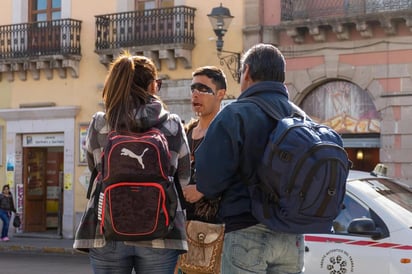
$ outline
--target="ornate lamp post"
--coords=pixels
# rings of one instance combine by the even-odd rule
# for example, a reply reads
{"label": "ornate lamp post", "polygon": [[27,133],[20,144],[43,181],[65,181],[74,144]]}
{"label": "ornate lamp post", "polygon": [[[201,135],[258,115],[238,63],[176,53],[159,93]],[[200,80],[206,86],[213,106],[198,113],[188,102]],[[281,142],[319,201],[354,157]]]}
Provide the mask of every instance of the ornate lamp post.
{"label": "ornate lamp post", "polygon": [[[239,83],[240,79],[239,75],[240,63],[240,53],[238,52],[224,51],[223,48],[224,43],[223,38],[231,22],[234,17],[230,14],[230,10],[220,4],[220,6],[212,9],[211,13],[207,15],[212,25],[214,31],[217,37],[216,46],[217,51],[221,66],[222,65],[226,65],[230,72],[233,78]],[[222,56],[222,53],[229,53],[229,55]]]}

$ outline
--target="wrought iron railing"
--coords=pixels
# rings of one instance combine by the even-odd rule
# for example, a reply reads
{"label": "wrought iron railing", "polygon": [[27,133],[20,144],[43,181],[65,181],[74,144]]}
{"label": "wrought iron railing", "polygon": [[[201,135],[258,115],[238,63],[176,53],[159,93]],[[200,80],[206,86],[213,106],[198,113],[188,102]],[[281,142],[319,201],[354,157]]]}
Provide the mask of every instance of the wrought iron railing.
{"label": "wrought iron railing", "polygon": [[364,15],[383,12],[392,11],[408,10],[412,8],[412,1],[408,0],[282,0],[282,8],[281,15],[282,21],[286,21],[306,19],[322,18],[341,17]]}
{"label": "wrought iron railing", "polygon": [[182,6],[177,6],[172,8],[166,8],[110,14],[96,16],[96,39],[95,46],[97,51],[109,49],[116,49],[124,47],[135,47],[148,45],[171,44],[179,44],[194,45],[194,21],[195,9],[190,7]]}
{"label": "wrought iron railing", "polygon": [[35,57],[47,55],[80,55],[81,53],[80,43],[81,21],[70,19],[58,19],[60,20],[44,21],[0,26],[0,59]]}

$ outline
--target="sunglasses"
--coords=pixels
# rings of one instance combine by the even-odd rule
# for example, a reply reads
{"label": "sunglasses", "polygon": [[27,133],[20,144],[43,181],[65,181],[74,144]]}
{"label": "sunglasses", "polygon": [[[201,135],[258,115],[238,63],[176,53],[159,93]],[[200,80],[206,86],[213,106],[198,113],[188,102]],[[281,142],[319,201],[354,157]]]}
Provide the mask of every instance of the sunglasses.
{"label": "sunglasses", "polygon": [[158,92],[161,88],[162,84],[162,79],[155,79],[154,81],[156,82],[157,86],[157,90]]}
{"label": "sunglasses", "polygon": [[199,93],[206,94],[215,94],[213,90],[209,87],[203,84],[199,83],[195,83],[191,85],[191,91],[193,94],[195,90],[199,92]]}

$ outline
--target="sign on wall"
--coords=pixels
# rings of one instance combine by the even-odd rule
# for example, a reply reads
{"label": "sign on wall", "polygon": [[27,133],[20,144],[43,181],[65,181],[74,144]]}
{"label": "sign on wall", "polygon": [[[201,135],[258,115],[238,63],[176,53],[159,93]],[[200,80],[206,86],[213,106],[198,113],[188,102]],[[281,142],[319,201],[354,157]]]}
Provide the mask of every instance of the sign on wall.
{"label": "sign on wall", "polygon": [[64,134],[24,134],[23,137],[23,147],[45,147],[60,146],[64,146]]}

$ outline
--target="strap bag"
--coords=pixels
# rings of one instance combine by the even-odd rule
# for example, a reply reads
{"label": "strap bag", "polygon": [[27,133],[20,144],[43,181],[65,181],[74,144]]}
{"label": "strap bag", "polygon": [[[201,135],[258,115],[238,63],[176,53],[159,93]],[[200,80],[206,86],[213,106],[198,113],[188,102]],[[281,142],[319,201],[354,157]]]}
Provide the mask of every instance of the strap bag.
{"label": "strap bag", "polygon": [[203,220],[207,222],[212,222],[216,221],[216,217],[219,209],[220,200],[221,198],[210,199],[203,197],[201,199],[194,204],[194,212],[195,216],[203,218],[200,220]]}
{"label": "strap bag", "polygon": [[269,136],[261,163],[257,171],[257,182],[249,183],[249,189],[252,200],[252,213],[258,221],[275,231],[291,233],[326,233],[331,231],[333,221],[341,210],[346,187],[346,181],[351,164],[347,154],[343,147],[343,141],[337,132],[327,126],[319,124],[313,121],[299,108],[289,101],[284,103],[291,104],[294,115],[286,117],[277,111],[276,106],[270,105],[258,96],[244,98],[240,100],[256,103],[269,117],[278,121],[276,126]]}
{"label": "strap bag", "polygon": [[186,230],[188,243],[189,247],[188,252],[181,255],[179,261],[179,267],[182,272],[186,274],[216,274],[220,273],[221,256],[223,247],[224,235],[224,224],[215,224],[192,220],[186,222]]}
{"label": "strap bag", "polygon": [[103,153],[102,164],[102,179],[98,205],[98,214],[101,232],[107,240],[120,240],[129,241],[150,240],[165,237],[172,229],[177,207],[177,194],[174,187],[173,178],[169,176],[171,164],[167,140],[160,130],[154,128],[148,131],[140,133],[124,132],[109,132],[108,141]]}
{"label": "strap bag", "polygon": [[13,221],[13,227],[17,228],[20,227],[21,223],[21,220],[19,215],[17,214],[15,214]]}

